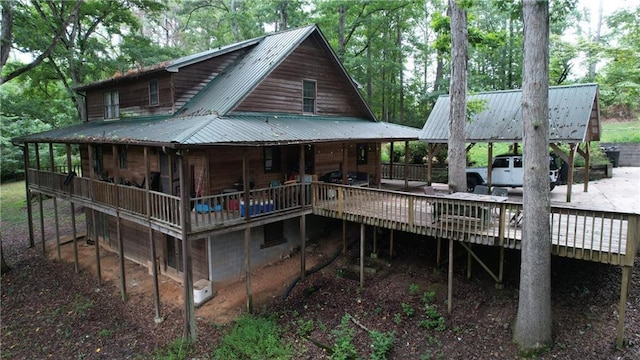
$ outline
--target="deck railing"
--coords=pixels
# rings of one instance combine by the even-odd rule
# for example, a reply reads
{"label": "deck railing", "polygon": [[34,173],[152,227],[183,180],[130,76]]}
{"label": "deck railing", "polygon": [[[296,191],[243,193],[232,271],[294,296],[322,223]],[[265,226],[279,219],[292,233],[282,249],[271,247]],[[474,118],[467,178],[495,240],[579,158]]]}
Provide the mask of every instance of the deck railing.
{"label": "deck railing", "polygon": [[[248,213],[252,219],[297,210],[312,205],[315,214],[398,230],[461,241],[519,249],[523,240],[521,224],[527,220],[520,203],[453,199],[442,196],[431,196],[393,191],[316,182],[304,184],[306,196],[302,196],[300,183],[251,190],[249,204],[244,204],[244,192],[238,192],[190,198],[192,231],[234,224],[246,220]],[[583,209],[562,205],[553,205],[550,210],[550,228],[553,254],[612,264],[626,264],[633,261],[640,235],[640,215],[620,212]],[[158,224],[175,228],[181,226],[179,197],[139,188],[64,174],[29,169],[30,186],[34,191],[75,200],[85,205],[114,210],[142,219],[148,217]]]}
{"label": "deck railing", "polygon": [[[400,164],[396,163],[392,164],[386,163],[382,163],[382,179],[400,180],[404,180],[405,178],[404,172],[405,164],[401,163]],[[427,178],[427,166],[423,164],[407,164],[408,172],[408,176],[407,180],[414,181],[425,181]]]}
{"label": "deck railing", "polygon": [[216,195],[200,196],[191,199],[191,209],[193,209],[193,227],[221,226],[226,223],[245,219],[248,211],[250,217],[260,217],[302,208],[303,203],[306,207],[311,205],[311,184],[304,183],[306,195],[304,201],[301,197],[301,183],[294,184],[282,185],[274,187],[255,189],[250,190],[249,195],[250,199],[248,206],[244,200],[244,192],[240,191]]}
{"label": "deck railing", "polygon": [[[332,184],[314,183],[313,210],[315,214],[436,237],[509,248],[520,248],[523,240],[522,225],[526,218],[521,203],[452,199],[442,196],[431,196],[376,189],[366,189]],[[640,215],[618,212],[593,210],[553,205],[550,214],[550,228],[553,254],[612,264],[626,264],[633,261],[639,236],[637,228],[640,220]]]}

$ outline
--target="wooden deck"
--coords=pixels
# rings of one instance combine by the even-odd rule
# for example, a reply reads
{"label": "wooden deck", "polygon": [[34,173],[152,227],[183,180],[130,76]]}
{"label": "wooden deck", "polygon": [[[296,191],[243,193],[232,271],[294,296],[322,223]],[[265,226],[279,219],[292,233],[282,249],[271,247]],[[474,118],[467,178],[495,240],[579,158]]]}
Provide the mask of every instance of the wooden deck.
{"label": "wooden deck", "polygon": [[[429,196],[384,190],[355,188],[346,186],[323,184],[314,184],[314,196],[313,213],[319,215],[440,238],[472,243],[516,249],[520,249],[522,240],[522,227],[515,221],[522,210],[522,204],[514,202],[496,202],[449,199],[441,196]],[[638,215],[615,212],[586,210],[562,206],[552,206],[550,215],[552,247],[552,253],[561,256],[618,265],[632,265],[638,237],[637,231]],[[464,216],[468,214],[475,214],[479,216]]]}

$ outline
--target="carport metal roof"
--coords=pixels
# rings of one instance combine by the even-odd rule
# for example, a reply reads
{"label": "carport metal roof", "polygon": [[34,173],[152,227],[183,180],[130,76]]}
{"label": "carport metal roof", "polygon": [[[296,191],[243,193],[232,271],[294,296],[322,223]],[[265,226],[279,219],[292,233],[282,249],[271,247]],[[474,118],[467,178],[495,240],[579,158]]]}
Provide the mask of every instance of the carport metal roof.
{"label": "carport metal roof", "polygon": [[[598,101],[598,84],[579,84],[577,85],[549,87],[549,134],[550,142],[579,143],[587,141],[599,141],[601,131]],[[481,142],[522,142],[522,114],[521,110],[522,90],[507,90],[502,91],[485,92],[467,96],[469,100],[482,100],[485,104],[485,110],[473,116],[471,121],[466,124],[466,142],[472,143]],[[449,136],[449,112],[450,102],[449,95],[442,95],[438,99],[423,128],[420,136],[420,140],[431,143],[447,143]]]}

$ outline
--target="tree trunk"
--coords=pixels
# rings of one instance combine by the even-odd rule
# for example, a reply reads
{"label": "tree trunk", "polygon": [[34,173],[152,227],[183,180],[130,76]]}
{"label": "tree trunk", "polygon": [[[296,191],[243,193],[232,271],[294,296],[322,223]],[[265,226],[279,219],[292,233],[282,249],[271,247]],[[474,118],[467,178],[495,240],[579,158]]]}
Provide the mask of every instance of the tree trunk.
{"label": "tree trunk", "polygon": [[467,47],[468,39],[466,14],[465,10],[459,7],[458,0],[450,0],[449,2],[451,17],[451,36],[452,40],[451,51],[451,72],[450,95],[450,121],[449,126],[450,134],[448,144],[449,176],[448,184],[451,191],[467,191],[466,177],[465,126],[466,120],[467,58]]}
{"label": "tree trunk", "polygon": [[340,5],[338,9],[339,17],[338,26],[338,55],[342,60],[344,55],[345,49],[345,27],[346,21],[347,9],[345,5]]}
{"label": "tree trunk", "polygon": [[551,285],[551,271],[550,267],[551,251],[549,215],[550,211],[549,180],[548,174],[549,170],[548,78],[549,50],[549,14],[548,1],[524,0],[523,4],[524,36],[523,86],[522,97],[524,185],[523,183],[523,206],[524,216],[518,310],[514,334],[514,339],[522,354],[532,354],[543,350],[551,344],[552,336],[551,330],[552,326],[550,289]]}
{"label": "tree trunk", "polygon": [[10,268],[6,262],[4,258],[4,253],[2,247],[2,239],[0,235],[0,275],[4,275],[6,273],[10,271]]}

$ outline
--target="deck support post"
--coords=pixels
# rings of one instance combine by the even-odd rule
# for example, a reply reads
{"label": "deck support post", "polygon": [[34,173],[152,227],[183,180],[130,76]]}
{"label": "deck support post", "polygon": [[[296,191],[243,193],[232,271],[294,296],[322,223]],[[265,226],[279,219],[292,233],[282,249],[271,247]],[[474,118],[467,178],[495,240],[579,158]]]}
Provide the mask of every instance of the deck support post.
{"label": "deck support post", "polygon": [[29,241],[29,249],[35,246],[34,238],[33,219],[33,213],[31,201],[31,195],[32,193],[29,187],[30,181],[28,174],[29,172],[29,144],[25,142],[23,149],[23,160],[25,172],[25,184],[27,212],[28,221]]}
{"label": "deck support post", "polygon": [[378,250],[377,249],[377,226],[374,226],[373,229],[373,243],[372,252],[373,254],[377,254]]}
{"label": "deck support post", "polygon": [[194,341],[196,340],[195,317],[195,309],[193,295],[192,266],[191,261],[191,245],[188,240],[188,235],[190,231],[190,204],[189,185],[190,183],[186,150],[182,149],[182,153],[177,154],[178,166],[180,174],[179,180],[180,192],[180,213],[183,269],[183,287],[184,291],[183,295],[184,307],[184,320],[183,339],[189,338]]}
{"label": "deck support post", "polygon": [[[100,255],[97,226],[95,212],[93,205],[90,210],[92,225],[92,236],[94,243],[95,248],[96,264],[96,268],[99,287],[102,285],[101,270]],[[95,198],[94,189],[95,167],[90,165],[89,182],[89,193],[92,203],[94,198]],[[89,159],[93,159],[93,145],[88,145],[88,155]],[[88,236],[89,231],[87,231]]]}
{"label": "deck support post", "polygon": [[[300,197],[301,195],[300,203],[303,210],[306,205],[307,195],[305,189],[305,145],[301,144],[299,147],[299,166],[300,188]],[[303,212],[300,218],[300,227],[301,249],[301,280],[305,280],[306,276],[306,217]]]}
{"label": "deck support post", "polygon": [[[120,178],[118,155],[117,157],[117,149],[116,145],[112,145],[112,152],[114,175],[114,190],[116,213],[116,233],[118,246],[120,281],[120,287],[121,295],[123,302],[127,299],[125,271],[124,244],[123,238],[121,232],[121,228],[119,198],[119,188],[115,180]],[[148,181],[144,182],[148,184]]]}
{"label": "deck support post", "polygon": [[503,280],[504,276],[504,256],[505,250],[503,246],[500,246],[499,253],[499,267],[498,280],[495,285],[495,288],[500,290],[504,288]]}
{"label": "deck support post", "polygon": [[360,227],[360,288],[364,288],[364,262],[365,250],[364,252],[365,244],[365,224],[361,222]]}
{"label": "deck support post", "polygon": [[584,158],[585,162],[583,176],[584,192],[588,192],[589,175],[590,165],[590,150],[589,141],[588,141],[584,143],[585,150],[584,148],[584,150],[580,148],[579,144],[578,144],[576,149],[579,154]]}
{"label": "deck support post", "polygon": [[393,255],[394,239],[394,229],[391,229],[390,232],[390,241],[389,256],[390,260],[393,259]]}
{"label": "deck support post", "polygon": [[448,275],[448,279],[447,302],[447,310],[449,314],[452,310],[452,297],[453,275],[453,250],[454,246],[453,239],[449,239],[449,252]]}
{"label": "deck support post", "polygon": [[342,253],[343,255],[346,254],[347,250],[347,234],[346,236],[347,230],[346,232],[347,225],[347,221],[343,219],[342,222],[342,232],[343,248]]}
{"label": "deck support post", "polygon": [[624,335],[624,328],[626,312],[626,302],[632,276],[631,277],[633,266],[622,266],[622,275],[621,288],[619,308],[618,315],[617,336],[616,341],[616,348],[621,349],[623,345]]}
{"label": "deck support post", "polygon": [[[45,232],[43,202],[43,197],[41,192],[38,192],[38,199],[40,227],[41,243],[42,249],[42,254],[46,254],[45,237]],[[40,176],[41,167],[40,164],[40,153],[39,149],[40,145],[39,143],[35,143],[35,150],[36,170],[38,171],[37,175],[38,179],[38,184],[41,185]]]}
{"label": "deck support post", "polygon": [[252,294],[251,273],[250,248],[250,241],[251,229],[249,224],[251,211],[249,211],[250,207],[250,182],[248,176],[248,150],[246,147],[243,152],[242,162],[243,185],[245,209],[245,216],[246,222],[244,230],[244,259],[246,290],[247,297],[246,301],[247,311],[251,315],[253,312],[253,303]]}
{"label": "deck support post", "polygon": [[[52,199],[53,203],[55,228],[56,243],[57,259],[60,260],[61,258],[60,238],[59,221],[59,217],[57,203],[57,198],[55,195]],[[49,154],[50,168],[52,173],[56,173],[55,164],[53,143],[49,143]]]}
{"label": "deck support post", "polygon": [[[75,272],[78,273],[80,272],[78,255],[77,234],[76,224],[75,209],[75,205],[73,202],[73,193],[74,181],[72,180],[69,184],[70,190],[69,192],[70,196],[70,200],[72,231],[73,242],[74,264]],[[66,143],[66,156],[68,173],[71,175],[72,171],[71,151],[71,145]],[[91,164],[88,166],[92,166]]]}
{"label": "deck support post", "polygon": [[[436,258],[436,267],[439,268],[441,264],[441,252],[442,240],[441,238],[437,238],[436,243],[437,241],[436,248],[436,253],[437,251]],[[437,269],[436,270],[437,272]]]}
{"label": "deck support post", "polygon": [[[156,324],[163,322],[163,318],[161,315],[161,308],[158,277],[158,268],[153,231],[151,227],[151,215],[150,178],[150,161],[148,153],[148,148],[146,145],[143,150],[145,169],[145,208],[147,216],[147,228],[150,252],[153,282],[155,316],[154,320]],[[116,147],[114,145],[113,149],[115,154]]]}
{"label": "deck support post", "polygon": [[469,247],[467,251],[467,279],[470,279],[472,274],[471,273],[472,263],[471,246],[473,245],[469,244]]}

